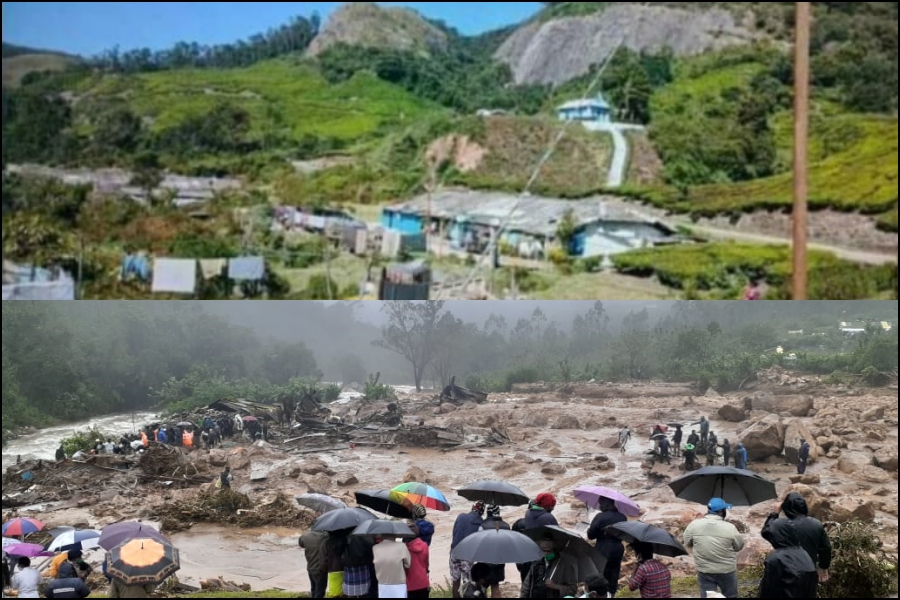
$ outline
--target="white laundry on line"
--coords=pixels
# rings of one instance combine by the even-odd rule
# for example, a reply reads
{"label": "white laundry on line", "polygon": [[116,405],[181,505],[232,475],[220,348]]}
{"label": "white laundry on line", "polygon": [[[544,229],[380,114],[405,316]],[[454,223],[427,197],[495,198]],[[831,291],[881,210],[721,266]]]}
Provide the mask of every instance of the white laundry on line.
{"label": "white laundry on line", "polygon": [[196,291],[197,275],[197,261],[193,259],[154,259],[152,293],[169,293],[192,294]]}

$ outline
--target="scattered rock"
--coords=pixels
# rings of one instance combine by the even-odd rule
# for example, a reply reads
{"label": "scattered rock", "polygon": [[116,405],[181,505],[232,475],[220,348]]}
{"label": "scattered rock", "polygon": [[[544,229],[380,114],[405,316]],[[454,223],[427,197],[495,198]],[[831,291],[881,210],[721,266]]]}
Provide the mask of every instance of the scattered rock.
{"label": "scattered rock", "polygon": [[250,482],[263,481],[267,479],[272,469],[272,465],[251,463]]}
{"label": "scattered rock", "polygon": [[332,486],[332,482],[331,478],[324,474],[318,474],[307,480],[308,493],[314,493],[328,495]]}
{"label": "scattered rock", "polygon": [[886,438],[884,434],[878,431],[874,430],[870,430],[867,434],[867,439],[871,441],[880,442],[884,442]]}
{"label": "scattered rock", "polygon": [[603,426],[596,420],[590,419],[583,424],[583,428],[587,431],[596,431],[601,430]]}
{"label": "scattered rock", "polygon": [[837,466],[840,471],[845,474],[852,475],[864,467],[869,466],[873,464],[872,458],[867,454],[860,452],[846,452],[841,455]]}
{"label": "scattered rock", "polygon": [[896,473],[898,472],[898,451],[897,447],[892,449],[883,449],[877,452],[876,453],[874,459],[875,465],[886,471]]}
{"label": "scattered rock", "polygon": [[874,521],[876,514],[876,509],[872,501],[851,497],[843,496],[831,502],[831,507],[830,520],[840,523],[844,523],[856,519],[868,522]]}
{"label": "scattered rock", "polygon": [[210,465],[217,468],[226,466],[228,462],[228,456],[226,452],[222,450],[218,449],[214,449],[209,452],[208,459]]}
{"label": "scattered rock", "polygon": [[565,465],[558,463],[549,463],[542,468],[541,473],[547,475],[562,475],[567,472],[567,468]]}
{"label": "scattered rock", "polygon": [[898,517],[898,502],[896,498],[880,500],[875,503],[878,509],[882,512],[886,513],[895,517]]}
{"label": "scattered rock", "polygon": [[790,477],[791,484],[817,485],[821,483],[821,478],[819,475],[809,474],[802,475],[795,475]]}
{"label": "scattered rock", "polygon": [[242,471],[250,467],[250,458],[244,448],[238,448],[229,455],[227,461],[227,465],[234,471]]}
{"label": "scattered rock", "polygon": [[544,414],[535,412],[531,412],[525,416],[521,424],[526,427],[541,428],[548,426],[548,417]]}
{"label": "scattered rock", "polygon": [[714,388],[710,387],[706,390],[706,391],[704,395],[705,398],[713,399],[717,399],[722,397],[721,396]]}
{"label": "scattered rock", "polygon": [[810,396],[774,396],[762,395],[751,398],[751,406],[753,410],[762,411],[778,415],[787,413],[794,417],[807,417],[814,408],[814,399]]}
{"label": "scattered rock", "polygon": [[571,430],[580,429],[580,424],[577,418],[571,415],[560,415],[554,422],[551,429],[560,430]]}
{"label": "scattered rock", "polygon": [[447,414],[455,412],[458,410],[456,405],[449,403],[445,403],[441,405],[439,410],[441,414]]}
{"label": "scattered rock", "polygon": [[610,435],[600,439],[598,443],[598,448],[611,449],[615,449],[619,447],[618,435]]}
{"label": "scattered rock", "polygon": [[752,461],[764,460],[772,456],[777,456],[781,454],[784,446],[785,429],[780,418],[776,415],[770,415],[750,426],[741,436],[740,440],[744,445],[748,453],[748,459]]}
{"label": "scattered rock", "polygon": [[868,410],[862,413],[859,419],[864,422],[872,422],[884,419],[885,415],[885,407],[876,407]]}
{"label": "scattered rock", "polygon": [[337,481],[337,485],[341,487],[348,487],[353,486],[359,484],[358,478],[354,475],[348,475],[350,476],[339,478]]}
{"label": "scattered rock", "polygon": [[301,468],[303,473],[309,475],[315,475],[324,474],[328,476],[334,476],[335,472],[323,461],[320,459],[311,459],[304,463]]}
{"label": "scattered rock", "polygon": [[746,420],[748,412],[749,402],[749,397],[738,403],[736,402],[723,405],[718,411],[718,416],[720,420],[722,420],[733,423],[740,423]]}
{"label": "scattered rock", "polygon": [[881,483],[888,483],[891,479],[890,475],[885,471],[873,465],[865,465],[857,470],[853,475],[858,479],[870,483],[880,484]]}
{"label": "scattered rock", "polygon": [[415,482],[420,483],[429,483],[429,479],[427,473],[422,469],[418,467],[412,467],[403,475],[403,483]]}

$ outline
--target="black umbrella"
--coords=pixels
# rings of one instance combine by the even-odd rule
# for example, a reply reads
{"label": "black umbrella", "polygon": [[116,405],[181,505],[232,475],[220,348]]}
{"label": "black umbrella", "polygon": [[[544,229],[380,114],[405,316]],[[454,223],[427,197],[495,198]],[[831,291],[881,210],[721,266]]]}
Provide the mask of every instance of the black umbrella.
{"label": "black umbrella", "polygon": [[674,423],[667,423],[667,426],[670,427],[676,428],[680,428],[684,426],[682,423],[678,423],[672,422]]}
{"label": "black umbrella", "polygon": [[607,560],[578,533],[566,530],[557,526],[547,526],[524,531],[525,535],[538,542],[547,539],[552,540],[560,552],[565,552],[578,562],[578,577],[580,582],[584,582],[591,578],[603,574]]}
{"label": "black umbrella", "polygon": [[543,555],[537,543],[522,533],[509,530],[491,529],[477,532],[468,536],[451,551],[451,558],[474,563],[479,562],[492,564],[530,563],[541,559]]}
{"label": "black umbrella", "polygon": [[352,532],[352,535],[361,536],[370,536],[390,538],[407,538],[411,539],[416,537],[416,535],[409,526],[402,522],[379,519],[365,521]]}
{"label": "black umbrella", "polygon": [[606,528],[604,533],[609,536],[617,537],[627,543],[640,543],[649,544],[653,549],[654,554],[670,557],[684,556],[688,554],[682,544],[667,531],[659,527],[636,521],[626,521],[613,524]]}
{"label": "black umbrella", "polygon": [[195,424],[190,422],[185,421],[177,424],[177,427],[182,428],[192,428],[196,426]]}
{"label": "black umbrella", "polygon": [[362,508],[355,507],[330,511],[317,518],[311,527],[312,531],[330,532],[350,529],[354,529],[366,521],[375,519],[374,515]]}
{"label": "black umbrella", "polygon": [[414,516],[411,509],[411,503],[402,504],[398,502],[399,496],[391,494],[390,490],[366,490],[353,493],[356,498],[357,504],[371,509],[375,511],[392,517],[404,519],[412,519]]}
{"label": "black umbrella", "polygon": [[751,506],[777,498],[775,484],[752,471],[728,467],[706,467],[684,475],[672,481],[668,484],[678,498],[706,505],[712,498],[722,498],[726,503],[738,506]]}
{"label": "black umbrella", "polygon": [[511,484],[499,481],[477,481],[462,488],[457,491],[458,495],[470,501],[480,501],[489,505],[506,506],[520,506],[528,504],[530,498],[522,490]]}

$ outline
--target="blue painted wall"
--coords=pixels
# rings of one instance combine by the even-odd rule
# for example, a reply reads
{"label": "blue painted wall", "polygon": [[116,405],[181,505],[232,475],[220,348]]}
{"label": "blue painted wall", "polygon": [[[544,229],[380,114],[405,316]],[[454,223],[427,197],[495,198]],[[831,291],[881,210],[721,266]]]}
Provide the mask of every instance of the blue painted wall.
{"label": "blue painted wall", "polygon": [[384,210],[382,214],[382,226],[399,231],[403,234],[418,234],[422,233],[423,223],[423,219],[417,215],[395,212],[388,210]]}

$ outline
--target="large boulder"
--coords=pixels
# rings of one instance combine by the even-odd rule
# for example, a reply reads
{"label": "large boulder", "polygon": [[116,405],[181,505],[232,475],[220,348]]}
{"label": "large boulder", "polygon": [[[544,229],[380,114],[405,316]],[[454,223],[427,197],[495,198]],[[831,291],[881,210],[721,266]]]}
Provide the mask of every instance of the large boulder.
{"label": "large boulder", "polygon": [[874,407],[865,411],[861,414],[860,419],[863,422],[871,422],[880,420],[885,418],[885,407],[881,406],[882,407]]}
{"label": "large boulder", "polygon": [[571,430],[580,429],[580,424],[577,418],[572,415],[561,415],[556,419],[552,425],[552,429],[559,430]]}
{"label": "large boulder", "polygon": [[417,482],[418,483],[429,483],[429,478],[426,472],[419,467],[413,466],[404,474],[403,483]]}
{"label": "large boulder", "polygon": [[728,403],[721,406],[717,413],[720,420],[733,423],[740,423],[746,420],[752,403],[748,397],[741,401]]}
{"label": "large boulder", "polygon": [[809,396],[778,396],[760,395],[751,399],[751,409],[779,415],[786,414],[795,417],[807,417],[814,408],[814,399]]}
{"label": "large boulder", "polygon": [[809,462],[812,463],[818,459],[818,445],[816,440],[803,422],[798,420],[791,420],[785,428],[784,455],[786,460],[793,464],[799,463],[799,456],[800,440],[806,440],[810,446],[810,451]]}
{"label": "large boulder", "polygon": [[750,426],[741,436],[739,441],[743,444],[747,451],[749,461],[759,461],[781,455],[784,447],[785,435],[785,429],[779,416],[773,414],[766,417]]}
{"label": "large boulder", "polygon": [[603,437],[599,440],[597,444],[599,448],[608,449],[617,449],[619,446],[619,440],[617,434],[612,434]]}
{"label": "large boulder", "polygon": [[883,448],[876,453],[874,458],[876,466],[877,466],[886,471],[896,473],[898,472],[898,449],[896,448]]}
{"label": "large boulder", "polygon": [[854,474],[854,478],[860,481],[876,484],[882,484],[889,483],[892,479],[890,475],[884,470],[872,465],[866,465],[857,470]]}
{"label": "large boulder", "polygon": [[522,419],[522,425],[526,427],[542,428],[548,426],[548,418],[545,414],[538,412],[530,412]]}
{"label": "large boulder", "polygon": [[325,462],[318,458],[314,458],[305,462],[301,467],[302,474],[311,475],[315,475],[324,474],[328,476],[332,476],[336,474]]}
{"label": "large boulder", "polygon": [[852,475],[864,468],[873,464],[873,460],[871,456],[862,452],[846,452],[841,454],[837,465],[840,472],[848,475]]}

